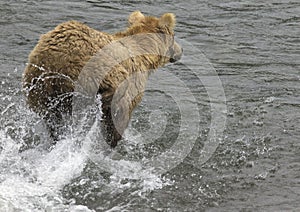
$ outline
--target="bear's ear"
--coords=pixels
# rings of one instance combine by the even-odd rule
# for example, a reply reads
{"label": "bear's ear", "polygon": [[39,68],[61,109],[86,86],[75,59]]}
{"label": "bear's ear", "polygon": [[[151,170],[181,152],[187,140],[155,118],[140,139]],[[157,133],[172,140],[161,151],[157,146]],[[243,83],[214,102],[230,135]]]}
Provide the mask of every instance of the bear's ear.
{"label": "bear's ear", "polygon": [[132,13],[131,13],[129,17],[128,21],[130,25],[137,23],[139,23],[143,21],[145,17],[140,11],[136,11]]}
{"label": "bear's ear", "polygon": [[174,29],[176,22],[175,15],[172,13],[166,13],[160,17],[159,21],[159,25],[162,27],[166,27],[172,30]]}

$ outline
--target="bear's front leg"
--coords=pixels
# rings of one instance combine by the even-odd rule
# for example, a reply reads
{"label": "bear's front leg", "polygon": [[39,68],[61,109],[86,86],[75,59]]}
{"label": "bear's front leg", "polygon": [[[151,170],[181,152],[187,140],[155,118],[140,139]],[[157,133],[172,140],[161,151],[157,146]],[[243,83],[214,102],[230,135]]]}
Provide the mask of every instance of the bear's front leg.
{"label": "bear's front leg", "polygon": [[109,145],[113,148],[117,146],[118,142],[118,141],[122,139],[122,137],[121,133],[117,130],[115,126],[112,118],[110,109],[106,109],[108,110],[103,110],[102,120],[102,124],[101,128],[104,138]]}
{"label": "bear's front leg", "polygon": [[102,133],[108,144],[113,148],[117,146],[119,140],[121,140],[124,132],[128,125],[130,118],[131,112],[129,108],[128,102],[124,101],[124,98],[118,99],[117,101],[113,101],[112,102],[111,97],[105,98],[105,94],[103,99],[103,95],[102,97],[102,124],[101,129],[102,127]]}
{"label": "bear's front leg", "polygon": [[107,142],[111,147],[115,147],[122,136],[129,123],[133,109],[139,104],[142,98],[145,88],[146,81],[148,76],[147,71],[142,73],[136,73],[124,80],[119,83],[120,84],[117,89],[112,87],[99,89],[99,93],[101,94],[102,110],[103,115],[102,117],[103,121],[102,132]]}

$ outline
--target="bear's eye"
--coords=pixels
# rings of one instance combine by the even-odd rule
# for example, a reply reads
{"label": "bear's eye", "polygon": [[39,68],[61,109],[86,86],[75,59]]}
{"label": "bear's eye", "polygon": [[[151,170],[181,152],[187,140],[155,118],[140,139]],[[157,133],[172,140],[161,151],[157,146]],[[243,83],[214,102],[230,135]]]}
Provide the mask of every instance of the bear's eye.
{"label": "bear's eye", "polygon": [[164,27],[158,26],[157,28],[157,32],[160,33],[165,34],[172,35],[173,33],[169,31],[170,30],[166,27]]}
{"label": "bear's eye", "polygon": [[158,26],[157,33],[164,34],[165,34],[164,30],[159,27]]}

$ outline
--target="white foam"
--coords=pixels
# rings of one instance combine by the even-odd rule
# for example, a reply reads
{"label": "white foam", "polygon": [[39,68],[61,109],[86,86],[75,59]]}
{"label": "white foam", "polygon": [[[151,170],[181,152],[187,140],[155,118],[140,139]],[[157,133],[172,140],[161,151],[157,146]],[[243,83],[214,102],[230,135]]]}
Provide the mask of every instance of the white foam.
{"label": "white foam", "polygon": [[[60,192],[61,189],[75,177],[81,173],[85,165],[86,156],[73,146],[71,139],[62,140],[50,152],[45,150],[37,149],[28,150],[23,153],[18,152],[18,146],[15,141],[5,136],[3,131],[0,131],[0,142],[3,149],[0,156],[0,168],[5,171],[1,173],[0,190],[0,206],[2,206],[0,210],[8,211],[12,210],[35,211],[45,210],[50,211],[54,208],[61,207],[65,208],[69,206],[64,205],[64,200]],[[5,164],[10,164],[10,167],[6,167]],[[81,209],[77,211],[83,211]]]}
{"label": "white foam", "polygon": [[[49,143],[46,137],[41,136],[40,145],[31,149],[26,150],[20,153],[19,151],[24,142],[22,139],[26,133],[24,129],[30,127],[35,127],[35,121],[28,117],[19,114],[15,114],[17,120],[14,127],[23,129],[16,138],[9,137],[7,131],[0,129],[0,212],[18,211],[45,211],[49,212],[60,211],[91,211],[87,206],[71,203],[63,197],[61,191],[67,185],[71,184],[72,180],[81,176],[88,160],[92,161],[98,166],[99,170],[103,170],[111,174],[109,184],[105,181],[96,183],[104,183],[105,192],[112,193],[119,192],[121,195],[124,190],[134,188],[131,195],[142,195],[152,190],[159,189],[169,183],[144,165],[143,161],[132,161],[118,154],[117,150],[111,150],[107,144],[101,142],[102,137],[99,137],[100,121],[95,120],[87,135],[81,135],[84,134],[82,125],[90,120],[81,121],[85,123],[81,123],[75,126],[81,129],[72,129],[73,134],[58,142],[51,150],[47,150],[45,144]],[[133,144],[138,142],[139,137],[128,137]],[[31,125],[25,127],[25,122],[29,121]],[[124,179],[128,179],[128,183],[124,183]]]}

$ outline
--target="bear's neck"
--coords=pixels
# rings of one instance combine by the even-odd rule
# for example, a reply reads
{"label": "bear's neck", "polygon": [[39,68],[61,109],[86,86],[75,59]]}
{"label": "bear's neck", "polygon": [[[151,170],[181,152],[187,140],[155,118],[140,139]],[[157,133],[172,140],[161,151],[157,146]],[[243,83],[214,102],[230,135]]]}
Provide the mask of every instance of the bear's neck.
{"label": "bear's neck", "polygon": [[164,55],[164,50],[165,46],[163,41],[157,34],[153,33],[141,33],[133,34],[126,32],[120,32],[116,34],[115,33],[114,37],[115,42],[118,42],[122,46],[121,50],[116,54],[126,54],[126,63],[124,60],[124,65],[128,71],[133,72],[142,71],[148,71],[152,72],[159,68],[167,63],[167,59]]}

